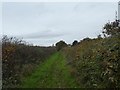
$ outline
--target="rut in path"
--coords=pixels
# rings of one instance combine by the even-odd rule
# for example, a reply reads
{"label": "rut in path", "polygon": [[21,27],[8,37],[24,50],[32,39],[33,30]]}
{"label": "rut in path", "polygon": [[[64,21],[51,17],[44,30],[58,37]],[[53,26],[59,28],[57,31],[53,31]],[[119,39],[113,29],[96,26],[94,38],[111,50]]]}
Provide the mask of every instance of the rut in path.
{"label": "rut in path", "polygon": [[62,54],[61,53],[57,53],[53,55],[41,65],[40,65],[32,75],[26,78],[25,77],[22,83],[22,87],[27,88],[74,88],[79,86],[77,85],[73,76],[71,76],[70,72],[70,68],[67,64],[66,66],[66,61]]}

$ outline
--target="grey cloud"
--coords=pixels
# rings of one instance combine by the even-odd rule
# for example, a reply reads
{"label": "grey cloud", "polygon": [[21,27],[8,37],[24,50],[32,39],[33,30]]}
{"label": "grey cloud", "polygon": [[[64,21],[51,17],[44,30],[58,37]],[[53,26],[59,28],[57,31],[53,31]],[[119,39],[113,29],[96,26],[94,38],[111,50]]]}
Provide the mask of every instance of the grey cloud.
{"label": "grey cloud", "polygon": [[3,6],[3,33],[9,35],[18,37],[22,37],[28,41],[29,41],[34,44],[39,45],[50,45],[53,43],[62,39],[66,41],[67,43],[71,43],[75,39],[79,40],[84,38],[85,37],[94,37],[98,36],[95,34],[99,33],[102,28],[103,25],[109,20],[114,20],[114,13],[117,8],[117,3],[88,3],[90,2],[85,3],[79,2],[81,3],[64,3],[66,2],[60,3],[52,3],[46,2],[48,3],[4,3]]}
{"label": "grey cloud", "polygon": [[64,33],[54,32],[51,31],[53,30],[46,30],[42,32],[37,32],[23,35],[17,36],[20,37],[22,36],[24,39],[48,39],[53,38],[60,37],[64,36]]}

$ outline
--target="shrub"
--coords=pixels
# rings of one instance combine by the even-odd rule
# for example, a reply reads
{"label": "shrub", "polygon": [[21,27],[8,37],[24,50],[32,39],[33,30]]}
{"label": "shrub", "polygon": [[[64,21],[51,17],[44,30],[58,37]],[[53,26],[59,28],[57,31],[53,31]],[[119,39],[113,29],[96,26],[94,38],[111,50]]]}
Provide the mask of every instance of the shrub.
{"label": "shrub", "polygon": [[77,46],[71,47],[67,47],[63,50],[62,50],[67,59],[67,60],[69,63],[69,65],[75,69],[76,69],[74,73],[76,77],[76,81],[78,82],[82,89],[83,88],[87,88],[85,87],[92,88],[120,88],[120,56],[119,58],[120,52],[120,39],[118,36],[120,35],[115,35],[117,36],[104,38],[99,39],[99,38],[88,40],[82,40]]}
{"label": "shrub", "polygon": [[15,38],[11,37],[3,36],[2,41],[2,70],[3,88],[7,88],[16,87],[20,84],[21,81],[20,81],[22,77],[24,77],[28,75],[33,71],[34,71],[33,69],[44,60],[56,51],[55,47],[46,47],[34,46],[30,46],[29,44],[27,45],[25,41],[20,40],[14,37]]}

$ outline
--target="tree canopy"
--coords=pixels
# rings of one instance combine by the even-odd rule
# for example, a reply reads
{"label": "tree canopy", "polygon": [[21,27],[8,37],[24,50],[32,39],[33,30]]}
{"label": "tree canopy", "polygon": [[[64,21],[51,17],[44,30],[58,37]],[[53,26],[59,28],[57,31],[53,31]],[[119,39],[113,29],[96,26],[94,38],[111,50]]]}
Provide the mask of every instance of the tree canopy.
{"label": "tree canopy", "polygon": [[58,51],[67,46],[68,45],[64,42],[66,41],[62,41],[62,40],[56,43],[57,52]]}
{"label": "tree canopy", "polygon": [[106,24],[105,25],[103,28],[103,32],[101,32],[105,35],[103,36],[115,36],[120,34],[120,26],[119,25],[120,21],[118,20],[117,20],[113,22],[110,22]]}

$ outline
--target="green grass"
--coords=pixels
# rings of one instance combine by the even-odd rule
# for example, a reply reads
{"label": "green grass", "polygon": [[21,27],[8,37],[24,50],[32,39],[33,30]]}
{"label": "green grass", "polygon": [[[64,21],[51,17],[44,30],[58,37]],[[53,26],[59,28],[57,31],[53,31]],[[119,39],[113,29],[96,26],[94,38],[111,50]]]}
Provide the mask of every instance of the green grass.
{"label": "green grass", "polygon": [[72,76],[71,75],[69,71],[70,71],[70,68],[67,64],[66,66],[66,61],[62,54],[58,53],[57,53],[53,55],[41,65],[38,67],[32,75],[23,79],[22,86],[24,88],[73,88],[78,87],[78,86],[75,81],[74,77]]}

